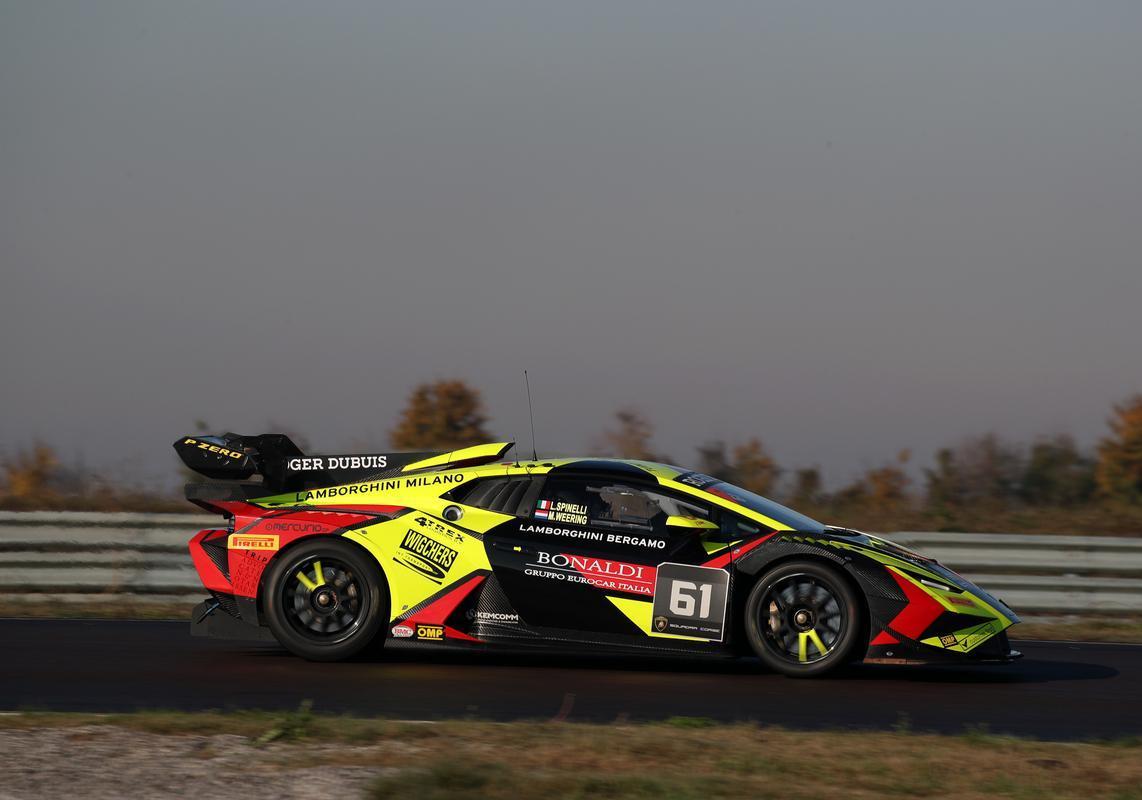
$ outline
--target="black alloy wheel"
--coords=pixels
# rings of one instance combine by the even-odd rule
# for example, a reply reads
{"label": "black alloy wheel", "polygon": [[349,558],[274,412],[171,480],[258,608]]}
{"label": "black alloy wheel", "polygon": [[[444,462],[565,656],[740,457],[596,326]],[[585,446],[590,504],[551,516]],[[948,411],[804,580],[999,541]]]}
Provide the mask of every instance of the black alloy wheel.
{"label": "black alloy wheel", "polygon": [[860,627],[860,604],[849,582],[835,569],[821,562],[798,561],[780,565],[762,577],[750,593],[746,607],[746,633],[751,645],[761,660],[774,670],[790,676],[820,675],[847,662],[855,646]]}
{"label": "black alloy wheel", "polygon": [[376,639],[388,613],[388,597],[383,576],[373,557],[352,544],[335,538],[320,537],[305,542],[281,554],[270,567],[265,583],[264,607],[268,623],[276,638],[290,651],[310,660],[329,661],[345,659],[360,652]]}

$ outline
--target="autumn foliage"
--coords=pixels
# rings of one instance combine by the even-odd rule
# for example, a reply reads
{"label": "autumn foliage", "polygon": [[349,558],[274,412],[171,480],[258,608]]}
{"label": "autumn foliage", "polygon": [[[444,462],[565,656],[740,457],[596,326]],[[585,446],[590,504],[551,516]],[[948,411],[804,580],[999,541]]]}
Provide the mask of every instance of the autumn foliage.
{"label": "autumn foliage", "polygon": [[13,458],[4,462],[3,471],[8,495],[19,498],[25,498],[54,492],[52,482],[59,465],[59,461],[53,449],[42,442],[35,442],[30,449],[21,451]]}
{"label": "autumn foliage", "polygon": [[390,431],[390,439],[393,447],[400,450],[450,450],[487,442],[493,437],[484,429],[487,421],[479,392],[460,380],[442,380],[419,385],[413,390],[396,426]]}
{"label": "autumn foliage", "polygon": [[[993,433],[968,437],[937,451],[927,466],[915,470],[909,451],[865,470],[838,488],[829,488],[819,465],[781,465],[759,437],[751,435],[734,442],[712,441],[697,447],[697,459],[682,457],[676,462],[656,449],[654,424],[642,410],[626,406],[617,411],[592,449],[597,453],[631,459],[695,465],[699,471],[785,503],[823,521],[872,530],[1011,530],[1114,533],[1142,533],[1142,397],[1140,393],[1113,407],[1107,434],[1093,451],[1085,451],[1066,435],[1045,436],[1025,444],[1006,440]],[[172,493],[127,486],[74,464],[63,464],[49,444],[35,442],[0,459],[0,507],[13,509],[184,510],[186,505]],[[448,379],[415,386],[389,435],[393,449],[448,451],[493,440],[479,392],[462,380]],[[290,432],[297,442],[305,438]]]}
{"label": "autumn foliage", "polygon": [[608,455],[629,459],[652,461],[668,461],[667,457],[656,455],[651,448],[650,442],[653,435],[653,426],[639,410],[627,406],[615,413],[615,426],[605,431],[602,438],[602,450]]}
{"label": "autumn foliage", "polygon": [[698,448],[699,470],[704,473],[736,485],[761,495],[770,495],[776,488],[781,472],[776,462],[758,438],[752,437],[728,451],[724,441],[710,442]]}
{"label": "autumn foliage", "polygon": [[1098,449],[1099,457],[1096,475],[1099,490],[1103,496],[1136,504],[1142,501],[1142,395],[1136,395],[1125,402],[1114,407],[1113,413],[1108,423],[1112,434],[1101,441]]}

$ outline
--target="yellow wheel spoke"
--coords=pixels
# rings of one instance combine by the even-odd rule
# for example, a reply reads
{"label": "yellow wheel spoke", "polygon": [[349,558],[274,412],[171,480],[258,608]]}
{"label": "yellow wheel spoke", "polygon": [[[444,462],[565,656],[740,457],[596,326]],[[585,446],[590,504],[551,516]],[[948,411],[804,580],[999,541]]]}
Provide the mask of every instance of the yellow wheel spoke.
{"label": "yellow wheel spoke", "polygon": [[821,657],[828,653],[828,649],[823,642],[816,630],[810,630],[798,633],[798,660],[803,663],[808,661],[808,644],[811,642]]}
{"label": "yellow wheel spoke", "polygon": [[827,655],[828,651],[816,630],[812,630],[808,632],[809,640],[814,644],[821,656]]}
{"label": "yellow wheel spoke", "polygon": [[317,588],[318,584],[312,581],[304,572],[299,570],[295,576],[308,590],[312,591]]}
{"label": "yellow wheel spoke", "polygon": [[325,579],[324,579],[321,561],[314,561],[315,576],[317,585],[321,585],[325,583]]}

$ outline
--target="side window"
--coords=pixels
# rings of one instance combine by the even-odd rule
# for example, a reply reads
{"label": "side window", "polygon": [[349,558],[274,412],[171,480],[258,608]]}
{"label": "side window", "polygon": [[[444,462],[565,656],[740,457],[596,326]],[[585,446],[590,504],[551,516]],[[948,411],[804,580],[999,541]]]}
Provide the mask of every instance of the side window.
{"label": "side window", "polygon": [[720,533],[719,541],[731,542],[761,534],[769,529],[735,514],[724,511],[721,515]]}
{"label": "side window", "polygon": [[541,481],[525,476],[516,477],[490,478],[478,480],[450,492],[447,496],[454,501],[475,507],[504,514],[527,516],[541,485]]}
{"label": "side window", "polygon": [[592,481],[557,479],[548,482],[537,499],[534,518],[558,522],[646,531],[663,530],[668,516],[687,516],[700,519],[710,519],[710,510],[700,504],[666,495],[651,488],[605,480]]}

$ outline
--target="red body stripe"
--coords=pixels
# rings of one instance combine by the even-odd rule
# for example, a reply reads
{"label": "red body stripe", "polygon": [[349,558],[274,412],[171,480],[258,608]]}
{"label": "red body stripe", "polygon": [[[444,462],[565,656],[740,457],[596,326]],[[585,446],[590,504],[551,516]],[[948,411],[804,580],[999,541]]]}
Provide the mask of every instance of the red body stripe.
{"label": "red body stripe", "polygon": [[719,568],[727,566],[731,561],[731,559],[737,559],[756,548],[776,535],[775,531],[743,545],[732,547],[723,553],[703,563],[704,567]]}
{"label": "red body stripe", "polygon": [[944,608],[927,593],[891,569],[889,572],[907,597],[908,603],[890,623],[888,627],[894,632],[912,639],[918,639],[925,629],[943,613]]}
{"label": "red body stripe", "polygon": [[477,642],[482,641],[449,626],[445,626],[446,635],[446,639],[453,639],[462,641]]}
{"label": "red body stripe", "polygon": [[485,580],[486,575],[475,575],[466,582],[461,584],[425,608],[418,612],[409,620],[409,624],[435,624],[442,625],[463,599],[467,597],[473,590]]}
{"label": "red body stripe", "polygon": [[899,640],[886,631],[881,631],[870,643],[871,646],[876,646],[898,644]]}

